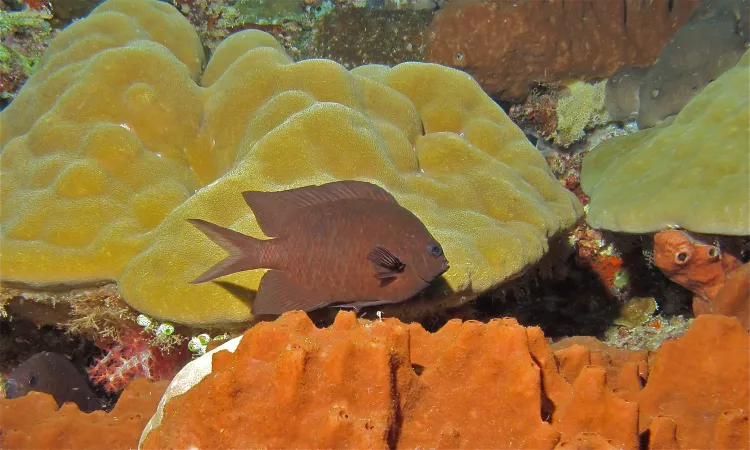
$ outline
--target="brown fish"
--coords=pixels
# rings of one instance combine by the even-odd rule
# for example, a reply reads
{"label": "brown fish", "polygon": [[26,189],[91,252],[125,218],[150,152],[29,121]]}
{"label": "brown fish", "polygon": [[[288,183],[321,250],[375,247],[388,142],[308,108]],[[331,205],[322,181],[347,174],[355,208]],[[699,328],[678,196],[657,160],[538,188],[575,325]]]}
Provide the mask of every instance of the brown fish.
{"label": "brown fish", "polygon": [[104,409],[103,404],[91,389],[85,378],[67,358],[60,354],[45,351],[37,353],[22,363],[11,372],[5,384],[6,397],[10,399],[21,397],[32,391],[44,392],[54,397],[59,407],[68,402],[75,402],[81,411],[88,412]]}
{"label": "brown fish", "polygon": [[252,210],[263,232],[273,239],[263,240],[254,238],[200,219],[187,219],[230,254],[192,283],[202,283],[236,272],[261,268],[269,269],[262,278],[252,308],[254,315],[271,314],[278,315],[291,310],[309,311],[329,305],[359,307],[402,302],[420,292],[450,267],[440,245],[416,216],[398,204],[391,194],[374,184],[356,181],[339,181],[317,186],[311,186],[277,192],[243,191],[243,197]]}

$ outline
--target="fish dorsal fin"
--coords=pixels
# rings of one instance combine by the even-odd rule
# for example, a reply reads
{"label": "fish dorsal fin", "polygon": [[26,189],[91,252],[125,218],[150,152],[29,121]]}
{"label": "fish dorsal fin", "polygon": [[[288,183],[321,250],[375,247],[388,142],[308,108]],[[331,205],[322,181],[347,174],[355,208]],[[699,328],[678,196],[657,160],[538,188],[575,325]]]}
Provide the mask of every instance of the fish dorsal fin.
{"label": "fish dorsal fin", "polygon": [[347,180],[328,183],[318,186],[309,186],[277,192],[247,191],[242,193],[247,204],[253,211],[260,227],[265,234],[270,237],[278,237],[288,216],[295,211],[310,206],[346,199],[367,199],[397,203],[392,195],[375,184],[359,181]]}
{"label": "fish dorsal fin", "polygon": [[380,245],[376,245],[374,249],[367,255],[367,259],[373,263],[376,271],[376,277],[381,279],[394,277],[399,273],[403,272],[405,265],[401,260],[386,248]]}

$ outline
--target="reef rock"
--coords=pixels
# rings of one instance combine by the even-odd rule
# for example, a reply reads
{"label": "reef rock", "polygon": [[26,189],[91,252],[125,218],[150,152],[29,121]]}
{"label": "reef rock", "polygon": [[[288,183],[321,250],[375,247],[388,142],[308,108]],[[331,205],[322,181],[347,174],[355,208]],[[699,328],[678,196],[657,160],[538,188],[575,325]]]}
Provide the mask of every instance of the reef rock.
{"label": "reef rock", "polygon": [[257,237],[264,237],[240,193],[246,190],[275,191],[345,179],[370,181],[391,192],[400,204],[417,215],[442,245],[452,266],[428,302],[403,305],[415,313],[462,304],[533,267],[547,253],[550,241],[575,224],[583,212],[580,203],[557,182],[542,156],[473,79],[460,71],[432,64],[406,63],[393,67],[367,65],[349,71],[332,61],[315,59],[294,63],[270,35],[253,29],[234,34],[219,46],[203,71],[205,57],[195,31],[172,5],[154,0],[109,0],[59,34],[44,56],[40,66],[10,107],[0,114],[1,175],[3,180],[0,246],[2,250],[2,281],[39,289],[116,280],[125,302],[154,318],[193,325],[226,324],[251,320],[250,305],[264,271],[247,271],[222,278],[221,283],[188,284],[208,266],[226,256],[222,250],[204,238],[185,218],[199,218]]}
{"label": "reef rock", "polygon": [[735,66],[745,51],[749,40],[750,14],[750,0],[705,0],[694,12],[689,22],[678,30],[670,41],[663,47],[655,64],[647,69],[627,67],[614,75],[607,82],[607,108],[615,120],[626,120],[637,117],[638,127],[643,128],[652,127],[660,121],[678,113],[696,95],[707,85],[727,70]]}

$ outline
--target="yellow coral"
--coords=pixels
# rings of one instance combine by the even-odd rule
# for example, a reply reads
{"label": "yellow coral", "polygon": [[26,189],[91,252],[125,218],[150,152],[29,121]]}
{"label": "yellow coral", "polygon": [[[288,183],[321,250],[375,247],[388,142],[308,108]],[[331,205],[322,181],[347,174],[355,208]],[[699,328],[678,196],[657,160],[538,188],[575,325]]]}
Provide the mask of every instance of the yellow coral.
{"label": "yellow coral", "polygon": [[692,231],[713,234],[750,235],[750,95],[748,83],[750,55],[748,50],[738,64],[709,85],[687,104],[670,124],[607,140],[598,145],[584,158],[581,179],[582,188],[591,199],[587,220],[593,227],[632,233],[642,233],[658,231],[670,226],[679,226]]}
{"label": "yellow coral", "polygon": [[116,279],[126,302],[153,317],[188,324],[216,324],[249,320],[251,299],[264,271],[258,270],[229,275],[217,283],[187,284],[225,254],[184,220],[194,216],[259,237],[264,237],[240,193],[245,190],[273,191],[343,179],[369,180],[385,188],[420,218],[443,245],[452,267],[444,277],[453,294],[440,296],[433,308],[459,304],[523,272],[546,254],[549,238],[574,224],[582,213],[580,203],[556,182],[544,160],[496,104],[466,74],[432,64],[408,63],[394,67],[366,66],[350,71],[329,60],[310,60],[294,63],[270,35],[254,30],[240,32],[223,41],[200,77],[201,51],[194,31],[171,6],[152,0],[109,0],[58,36],[39,71],[0,118],[3,134],[2,280],[34,285],[82,283],[105,279]]}
{"label": "yellow coral", "polygon": [[557,121],[557,129],[553,139],[558,145],[567,146],[585,137],[585,130],[608,121],[609,117],[605,105],[605,81],[600,82],[592,85],[581,81],[574,81],[567,86],[567,92],[559,98],[556,109]]}

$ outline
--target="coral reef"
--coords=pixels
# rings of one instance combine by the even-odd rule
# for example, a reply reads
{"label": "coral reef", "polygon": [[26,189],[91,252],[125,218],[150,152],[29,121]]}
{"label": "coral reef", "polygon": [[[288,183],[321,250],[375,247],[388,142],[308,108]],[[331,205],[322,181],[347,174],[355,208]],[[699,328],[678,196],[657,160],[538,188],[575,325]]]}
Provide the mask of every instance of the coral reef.
{"label": "coral reef", "polygon": [[79,335],[95,342],[109,342],[119,340],[124,331],[133,328],[137,313],[123,301],[114,284],[109,283],[98,287],[67,290],[60,292],[38,292],[6,286],[0,288],[0,311],[17,319],[23,318],[31,321],[38,326],[51,325],[66,329],[70,334]]}
{"label": "coral reef", "polygon": [[[593,84],[575,81],[565,85],[540,87],[534,88],[524,102],[510,106],[509,115],[526,133],[538,138],[537,147],[544,153],[564,153],[565,158],[581,158],[587,149],[593,146],[595,141],[626,133],[626,130],[615,125],[604,127],[611,119],[604,103],[605,82]],[[547,160],[555,171],[554,165],[559,163]],[[555,172],[560,180],[559,173]],[[575,163],[580,167],[580,162]]]}
{"label": "coral reef", "polygon": [[606,78],[625,66],[648,67],[655,61],[662,47],[679,27],[685,23],[701,1],[685,0],[675,2],[630,0],[619,2],[601,2],[596,0],[529,2],[498,0],[479,2],[471,0],[452,0],[436,17],[428,30],[426,60],[462,69],[473,75],[486,91],[495,97],[504,100],[522,100],[535,83],[544,82],[555,83],[572,78],[590,80]]}
{"label": "coral reef", "polygon": [[584,157],[580,184],[591,200],[586,220],[592,227],[627,233],[644,233],[657,232],[671,226],[677,226],[698,233],[750,236],[750,204],[748,200],[747,180],[750,176],[750,156],[747,145],[750,140],[750,95],[748,83],[750,56],[749,50],[739,63],[705,88],[687,104],[670,124],[603,141]]}
{"label": "coral reef", "polygon": [[[557,114],[558,90],[551,88],[547,88],[539,86],[531,90],[529,94],[523,103],[513,105],[509,108],[508,113],[509,117],[521,128],[527,130],[533,130],[535,137],[549,140],[554,136],[557,129]],[[553,169],[554,172],[554,166],[550,164]]]}
{"label": "coral reef", "polygon": [[[594,433],[617,448],[638,449],[641,433],[650,432],[643,446],[653,449],[670,437],[674,448],[748,448],[749,355],[750,339],[735,318],[701,315],[683,337],[664,344],[656,354],[611,349],[590,338],[559,343],[553,352],[538,327],[523,328],[512,319],[497,319],[487,323],[451,321],[435,333],[391,319],[376,321],[357,320],[353,312],[340,312],[331,328],[317,329],[303,312],[290,312],[274,322],[263,323],[186,366],[173,381],[142,436],[140,448],[197,447],[228,448],[255,446],[288,447],[485,447],[515,447],[550,448],[586,433]],[[215,418],[199,427],[193,426],[204,417]],[[672,425],[665,432],[664,421]]]}
{"label": "coral reef", "polygon": [[604,103],[605,82],[600,82],[593,85],[578,81],[569,84],[559,98],[556,106],[557,118],[557,130],[551,139],[557,144],[564,147],[568,147],[573,143],[584,138],[586,130],[606,123],[609,119]]}
{"label": "coral reef", "polygon": [[106,354],[100,358],[97,358],[88,371],[89,378],[96,384],[100,384],[109,392],[121,391],[135,379],[145,378],[151,381],[170,380],[189,358],[189,354],[184,347],[178,347],[165,349],[150,344],[148,338],[141,333],[130,330],[117,341],[106,346]]}
{"label": "coral reef", "polygon": [[101,0],[34,0],[35,2],[48,4],[55,17],[55,21],[61,24],[67,24],[74,20],[85,16],[99,4],[103,1]]}
{"label": "coral reef", "polygon": [[82,412],[72,403],[67,403],[58,409],[54,399],[48,394],[33,392],[16,400],[0,399],[0,447],[7,449],[27,448],[32,449],[74,448],[79,449],[122,449],[135,448],[143,428],[155,410],[162,394],[168,385],[166,381],[154,383],[144,380],[137,380],[129,385],[112,411],[108,412],[98,411],[88,414]]}
{"label": "coral reef", "polygon": [[624,262],[621,253],[613,243],[608,241],[600,231],[593,229],[585,224],[581,224],[572,232],[570,240],[576,254],[576,262],[581,266],[590,268],[599,278],[609,295],[620,300],[627,298],[630,293],[630,278],[629,271]]}
{"label": "coral reef", "polygon": [[[78,367],[84,367],[93,383],[100,386],[101,393],[109,397],[114,397],[134,379],[142,377],[155,381],[169,379],[191,358],[186,342],[188,338],[174,332],[174,326],[165,323],[142,327],[137,323],[133,310],[123,303],[112,285],[96,290],[81,290],[67,293],[53,299],[45,295],[35,296],[29,294],[13,296],[7,305],[9,334],[8,338],[26,341],[28,333],[25,328],[54,329],[67,337],[63,340],[68,346],[58,345],[47,340],[34,343],[42,348],[67,353],[69,348],[74,350]],[[7,371],[19,363],[32,350],[4,340],[8,350],[3,352],[1,369]],[[92,363],[85,362],[89,358],[94,358]]]}
{"label": "coral reef", "polygon": [[288,0],[278,2],[250,0],[170,0],[195,28],[207,52],[212,54],[223,39],[236,32],[246,29],[260,29],[273,35],[279,42],[283,43],[287,51],[296,58],[300,56],[320,15],[326,13],[331,8],[323,8],[308,1]]}
{"label": "coral reef", "polygon": [[[613,347],[634,350],[656,350],[665,342],[682,336],[693,323],[693,319],[680,315],[667,316],[663,315],[658,315],[648,319],[646,323],[631,327],[632,321],[626,324],[620,323],[620,325],[612,327],[604,333],[603,342]],[[647,318],[644,313],[642,318]]]}
{"label": "coral reef", "polygon": [[[38,293],[4,287],[0,291],[0,302],[10,323],[30,321],[33,327],[53,327],[68,335],[68,342],[75,337],[93,344],[105,353],[98,357],[99,352],[89,352],[96,359],[88,370],[90,377],[95,383],[102,384],[107,393],[120,392],[132,379],[143,376],[153,380],[169,379],[187,361],[189,354],[186,344],[187,338],[181,334],[189,331],[181,327],[176,333],[173,324],[159,322],[140,316],[122,300],[115,285],[110,283],[97,288],[77,289],[60,293]],[[7,361],[9,367],[18,362],[17,356]],[[42,343],[41,348],[58,349],[48,343]],[[19,338],[22,325],[13,327]]]}
{"label": "coral reef", "polygon": [[250,0],[170,0],[196,28],[203,44],[210,53],[214,52],[222,40],[231,34],[246,29],[257,29],[272,34],[294,60],[325,58],[338,62],[348,69],[365,64],[377,64],[394,65],[408,61],[419,61],[423,59],[425,31],[433,18],[435,3],[430,1],[410,2],[366,2],[339,0],[296,0],[277,2]]}
{"label": "coral reef", "polygon": [[366,64],[377,64],[394,65],[407,61],[420,61],[424,59],[425,36],[426,30],[433,17],[432,11],[407,9],[399,10],[387,9],[353,8],[336,8],[321,18],[316,24],[308,47],[303,51],[303,55],[313,57],[324,57],[338,62],[346,67],[351,68]]}
{"label": "coral reef", "polygon": [[52,14],[45,9],[35,10],[27,8],[20,11],[7,11],[0,8],[0,35],[2,39],[0,43],[0,110],[4,109],[16,96],[17,92],[37,67],[41,56],[56,32],[52,30],[49,24]]}
{"label": "coral reef", "polygon": [[[749,448],[750,263],[727,245],[679,240],[693,235],[682,229],[735,236],[749,244],[748,54],[732,69],[746,47],[750,17],[745,0],[702,0],[540,2],[452,0],[429,25],[445,2],[430,0],[109,0],[58,34],[48,26],[85,15],[100,0],[23,0],[40,11],[0,12],[0,102],[13,101],[0,115],[0,391],[7,371],[41,346],[60,349],[90,376],[111,411],[83,415],[73,404],[57,408],[49,397],[35,392],[17,400],[0,399],[0,448],[73,448],[106,447],[139,448],[337,447],[384,448]],[[323,310],[320,315],[291,312],[270,323],[249,313],[263,271],[238,273],[201,286],[187,283],[225,255],[184,221],[199,217],[262,239],[263,233],[239,194],[242,190],[279,190],[343,179],[367,180],[387,189],[443,242],[453,268],[423,295],[402,305],[357,313]],[[616,233],[656,233],[653,255],[641,248],[651,237]],[[461,70],[420,62],[426,57]],[[695,318],[686,313],[691,296]],[[631,134],[638,125],[656,127]]]}
{"label": "coral reef", "polygon": [[[658,310],[658,305],[656,301],[653,297],[635,297],[628,300],[621,308],[619,317],[615,319],[614,324],[632,328],[643,324],[652,320],[653,316]],[[659,322],[654,321],[650,324],[655,327],[662,325],[655,325]]]}
{"label": "coral reef", "polygon": [[547,252],[550,241],[575,224],[583,212],[580,203],[556,181],[542,157],[504,113],[466,73],[431,64],[405,63],[392,68],[370,64],[349,71],[328,60],[309,60],[293,63],[272,36],[254,29],[236,33],[219,45],[203,73],[204,53],[190,24],[169,4],[148,0],[110,0],[98,6],[90,16],[69,26],[51,44],[38,72],[28,81],[13,104],[0,115],[3,181],[2,202],[2,280],[40,288],[116,279],[123,298],[136,309],[157,319],[194,325],[242,322],[252,318],[248,310],[262,274],[258,270],[227,276],[221,283],[189,284],[209,262],[223,258],[223,252],[209,242],[196,239],[199,232],[184,219],[197,217],[255,236],[263,236],[239,193],[245,190],[278,190],[343,179],[371,181],[390,191],[402,205],[415,213],[443,245],[452,267],[428,298],[403,305],[404,314],[417,314],[464,303],[533,267]]}

